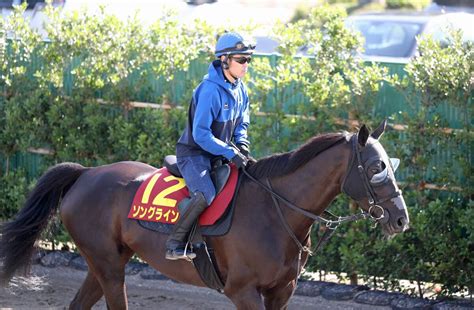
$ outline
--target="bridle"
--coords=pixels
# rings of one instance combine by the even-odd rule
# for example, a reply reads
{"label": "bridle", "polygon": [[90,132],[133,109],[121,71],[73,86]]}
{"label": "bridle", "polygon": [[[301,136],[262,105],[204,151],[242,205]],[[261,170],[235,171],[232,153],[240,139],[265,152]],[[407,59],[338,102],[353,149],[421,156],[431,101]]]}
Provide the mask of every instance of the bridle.
{"label": "bridle", "polygon": [[[314,252],[319,249],[321,245],[329,239],[340,224],[369,218],[375,222],[386,223],[388,216],[380,204],[393,198],[401,195],[401,191],[397,189],[396,194],[378,201],[374,190],[365,172],[364,166],[361,159],[361,155],[362,151],[359,147],[358,140],[358,134],[353,134],[351,138],[352,148],[351,156],[344,180],[341,190],[358,203],[361,203],[359,199],[354,199],[353,196],[346,191],[346,187],[349,177],[348,177],[356,160],[357,162],[357,168],[359,175],[363,182],[369,204],[369,208],[368,212],[361,209],[361,212],[347,216],[337,216],[326,210],[322,214],[333,219],[329,219],[312,213],[296,205],[273,190],[269,179],[267,177],[265,184],[254,177],[244,168],[242,170],[248,178],[260,186],[270,194],[280,219],[284,227],[299,249],[301,258],[301,252],[307,252],[312,255],[313,251],[300,242],[291,228],[286,221],[279,205],[278,201],[282,201],[284,205],[293,210],[316,222],[324,224],[327,228],[324,234],[319,241]],[[371,212],[379,207],[383,214],[378,217],[373,216]],[[309,232],[304,241],[305,242],[309,237]]]}
{"label": "bridle", "polygon": [[[365,167],[361,157],[363,151],[359,145],[358,140],[358,134],[354,134],[351,138],[352,148],[352,154],[344,180],[341,186],[341,191],[359,204],[361,204],[361,199],[356,198],[365,195],[367,199],[369,207],[368,211],[369,217],[379,223],[383,224],[387,223],[389,219],[389,215],[381,205],[383,203],[398,197],[402,195],[402,191],[398,189],[383,199],[378,199],[374,189],[367,175]],[[351,179],[351,174],[354,168],[355,164],[358,172],[358,175],[364,187],[365,193],[354,193],[353,187],[349,186],[347,181]],[[381,213],[381,215],[377,217],[372,214],[378,209]]]}

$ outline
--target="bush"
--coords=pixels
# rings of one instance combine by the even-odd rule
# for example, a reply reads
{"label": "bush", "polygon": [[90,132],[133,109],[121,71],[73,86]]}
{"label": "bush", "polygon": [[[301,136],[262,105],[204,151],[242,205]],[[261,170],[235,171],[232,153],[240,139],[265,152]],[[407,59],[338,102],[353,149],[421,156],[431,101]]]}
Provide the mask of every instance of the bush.
{"label": "bush", "polygon": [[386,0],[386,7],[389,9],[411,9],[420,10],[425,7],[429,5],[431,2],[431,0]]}
{"label": "bush", "polygon": [[24,171],[18,170],[13,172],[6,174],[0,176],[0,184],[3,184],[0,188],[0,221],[9,219],[13,217],[18,211],[22,205],[26,198],[28,191],[28,183]]}

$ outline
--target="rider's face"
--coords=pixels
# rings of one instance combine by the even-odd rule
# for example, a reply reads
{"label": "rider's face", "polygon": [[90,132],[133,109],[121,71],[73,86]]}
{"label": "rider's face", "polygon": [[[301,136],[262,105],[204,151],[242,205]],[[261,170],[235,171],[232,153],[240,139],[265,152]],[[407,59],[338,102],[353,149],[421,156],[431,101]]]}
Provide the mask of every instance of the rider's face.
{"label": "rider's face", "polygon": [[247,72],[251,55],[237,54],[229,56],[228,62],[229,66],[229,70],[232,75],[237,78],[242,78]]}

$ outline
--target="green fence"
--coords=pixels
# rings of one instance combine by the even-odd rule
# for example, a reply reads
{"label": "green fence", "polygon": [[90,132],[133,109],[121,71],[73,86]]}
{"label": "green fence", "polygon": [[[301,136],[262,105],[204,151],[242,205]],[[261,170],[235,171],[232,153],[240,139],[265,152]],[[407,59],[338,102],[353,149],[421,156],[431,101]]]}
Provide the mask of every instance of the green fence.
{"label": "green fence", "polygon": [[[186,72],[178,72],[175,78],[171,83],[165,82],[163,77],[149,77],[147,81],[135,95],[134,100],[147,103],[161,103],[165,101],[177,106],[181,106],[185,108],[190,99],[191,94],[195,81],[199,81],[207,71],[208,63],[203,61],[194,60]],[[384,118],[399,112],[407,110],[407,105],[403,96],[391,86],[385,84],[378,93],[377,100],[373,113],[374,117]],[[4,170],[8,164],[10,169],[24,168],[30,180],[36,178],[45,167],[40,167],[43,162],[42,158],[49,155],[37,154],[33,149],[32,153],[19,153],[7,160],[0,157]],[[283,103],[283,112],[291,115],[295,113],[294,105],[309,103],[309,99],[300,92],[297,85],[293,85],[287,89],[282,90],[274,89],[275,92],[281,91],[286,92],[285,97],[289,99]],[[462,114],[455,107],[444,105],[438,108],[448,121],[451,128],[460,128]],[[404,64],[396,63],[381,63],[380,65],[388,68],[390,73],[405,76]],[[70,70],[66,70],[64,77],[64,87],[67,93],[72,94],[73,76]],[[449,150],[439,150],[435,162],[450,162],[451,155]],[[33,60],[27,74],[32,75],[42,64],[37,60]],[[272,100],[273,96],[268,96],[267,104],[263,107],[263,112],[271,111],[275,104]],[[257,55],[257,57],[269,57],[272,65],[276,64],[278,60],[278,55]],[[398,178],[402,181],[410,171],[402,171]],[[269,151],[261,151],[254,155],[259,157],[268,155]],[[78,61],[72,61],[71,69],[78,65]],[[404,135],[400,132],[400,143],[403,143]],[[345,119],[349,116],[342,115]],[[130,79],[134,80],[133,74]]]}

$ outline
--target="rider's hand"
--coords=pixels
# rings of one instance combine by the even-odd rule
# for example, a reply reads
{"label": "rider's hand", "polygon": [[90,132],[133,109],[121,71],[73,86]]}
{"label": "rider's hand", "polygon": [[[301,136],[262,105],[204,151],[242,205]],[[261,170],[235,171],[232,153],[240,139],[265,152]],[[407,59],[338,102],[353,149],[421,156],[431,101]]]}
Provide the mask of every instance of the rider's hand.
{"label": "rider's hand", "polygon": [[237,153],[231,160],[236,166],[239,169],[246,166],[248,161],[247,159],[242,153],[238,152]]}
{"label": "rider's hand", "polygon": [[250,152],[249,153],[249,149],[247,145],[243,144],[237,144],[237,147],[241,154],[245,156],[246,157],[248,157]]}
{"label": "rider's hand", "polygon": [[250,154],[249,147],[247,145],[243,144],[237,144],[237,148],[239,149],[240,153],[246,157],[247,161],[248,162],[252,163],[256,163],[256,161]]}

